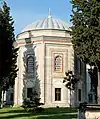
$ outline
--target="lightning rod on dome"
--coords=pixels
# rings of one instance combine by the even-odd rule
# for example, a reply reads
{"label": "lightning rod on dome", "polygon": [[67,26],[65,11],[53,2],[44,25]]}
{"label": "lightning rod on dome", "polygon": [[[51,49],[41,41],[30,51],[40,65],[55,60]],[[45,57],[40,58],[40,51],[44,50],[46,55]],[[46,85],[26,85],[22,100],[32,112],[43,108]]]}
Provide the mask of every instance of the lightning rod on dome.
{"label": "lightning rod on dome", "polygon": [[49,11],[48,18],[49,18],[53,17],[51,15],[51,9],[49,7]]}

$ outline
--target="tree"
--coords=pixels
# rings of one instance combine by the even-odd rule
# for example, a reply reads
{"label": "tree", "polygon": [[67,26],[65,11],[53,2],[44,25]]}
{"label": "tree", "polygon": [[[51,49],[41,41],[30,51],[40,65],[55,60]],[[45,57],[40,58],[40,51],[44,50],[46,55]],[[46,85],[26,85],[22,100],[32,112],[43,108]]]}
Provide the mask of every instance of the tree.
{"label": "tree", "polygon": [[69,89],[72,90],[76,89],[75,88],[75,84],[80,80],[76,78],[75,79],[75,74],[74,76],[72,71],[67,71],[69,72],[65,72],[66,77],[64,77],[63,83],[67,82],[65,86]]}
{"label": "tree", "polygon": [[70,112],[71,110],[71,91],[74,90],[75,90],[75,86],[76,84],[79,80],[79,78],[76,78],[75,75],[74,76],[72,71],[67,71],[69,72],[65,72],[66,77],[64,77],[63,83],[65,83],[65,86],[69,89],[70,93]]}
{"label": "tree", "polygon": [[[14,48],[14,45],[13,44],[15,40],[14,34],[14,30],[13,23],[14,23],[12,17],[10,15],[10,9],[7,5],[6,2],[3,2],[3,5],[1,9],[0,7],[0,96],[3,90],[6,90],[10,87],[8,86],[13,86],[14,84],[15,79],[17,75],[17,71],[18,71],[16,63],[17,61],[17,57],[18,53],[17,55],[18,48]],[[0,98],[1,100],[1,95]]]}
{"label": "tree", "polygon": [[28,98],[24,99],[23,104],[23,106],[22,107],[27,111],[39,112],[43,111],[43,108],[40,106],[44,104],[40,102],[41,97],[40,99],[38,93],[35,89],[33,89],[31,97],[31,100],[26,99]]}
{"label": "tree", "polygon": [[[73,24],[71,28],[72,30],[71,34],[72,36],[72,41],[75,53],[79,59],[80,59],[87,64],[89,64],[91,66],[97,67],[99,73],[100,71],[100,1],[98,0],[71,0],[72,6],[72,13],[71,18],[72,24]],[[98,88],[100,84],[99,74],[98,77]],[[99,97],[99,92],[98,95]]]}

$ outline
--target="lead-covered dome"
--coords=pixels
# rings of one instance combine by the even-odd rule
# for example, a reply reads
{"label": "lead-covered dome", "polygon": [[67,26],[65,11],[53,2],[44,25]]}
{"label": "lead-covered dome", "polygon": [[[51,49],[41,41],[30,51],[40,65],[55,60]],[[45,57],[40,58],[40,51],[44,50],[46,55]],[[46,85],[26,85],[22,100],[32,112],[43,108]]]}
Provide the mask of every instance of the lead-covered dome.
{"label": "lead-covered dome", "polygon": [[69,30],[69,25],[65,22],[61,20],[56,18],[51,18],[53,17],[49,14],[50,15],[46,18],[34,21],[32,24],[30,24],[23,29],[22,32],[34,30],[40,29],[39,30],[45,29],[49,30],[50,29],[63,30]]}

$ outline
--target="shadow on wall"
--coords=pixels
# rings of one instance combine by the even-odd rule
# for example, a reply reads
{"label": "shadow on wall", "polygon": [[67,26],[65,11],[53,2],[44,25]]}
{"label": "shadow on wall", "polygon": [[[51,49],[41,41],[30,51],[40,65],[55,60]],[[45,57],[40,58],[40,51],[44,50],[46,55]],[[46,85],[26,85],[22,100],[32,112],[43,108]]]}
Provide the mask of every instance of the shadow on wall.
{"label": "shadow on wall", "polygon": [[24,84],[23,91],[23,102],[24,100],[28,100],[30,101],[34,99],[32,99],[34,96],[34,92],[37,93],[38,98],[40,98],[40,80],[39,80],[37,71],[38,67],[38,62],[36,60],[35,51],[36,45],[35,47],[33,43],[32,43],[30,38],[26,39],[25,38],[26,43],[26,47],[25,45],[26,50],[23,54],[24,69],[25,69],[23,76],[24,77],[23,80],[23,86]]}

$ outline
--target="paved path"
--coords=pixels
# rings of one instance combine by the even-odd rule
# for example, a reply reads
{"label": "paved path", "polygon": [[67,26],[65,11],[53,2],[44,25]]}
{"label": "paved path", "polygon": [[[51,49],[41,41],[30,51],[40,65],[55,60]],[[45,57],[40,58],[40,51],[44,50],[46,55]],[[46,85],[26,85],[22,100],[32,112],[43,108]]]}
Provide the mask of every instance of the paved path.
{"label": "paved path", "polygon": [[58,113],[56,114],[50,114],[46,115],[48,114],[44,115],[37,115],[34,117],[45,117],[50,116],[63,115],[74,115],[78,113]]}

